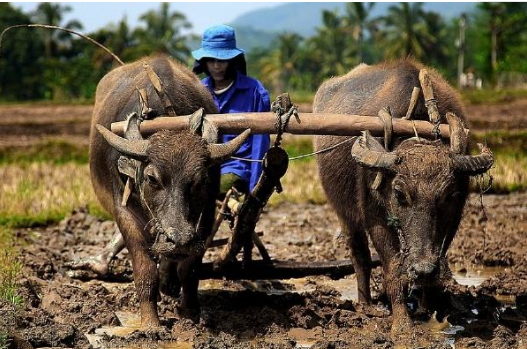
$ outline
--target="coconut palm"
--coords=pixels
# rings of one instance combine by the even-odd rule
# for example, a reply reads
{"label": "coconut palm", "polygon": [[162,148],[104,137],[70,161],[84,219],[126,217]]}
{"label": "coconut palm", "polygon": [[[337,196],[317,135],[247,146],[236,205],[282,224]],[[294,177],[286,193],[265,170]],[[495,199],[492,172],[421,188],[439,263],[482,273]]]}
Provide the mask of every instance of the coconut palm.
{"label": "coconut palm", "polygon": [[422,8],[423,3],[407,3],[403,2],[396,6],[390,6],[387,15],[381,19],[385,26],[382,37],[385,45],[385,56],[388,58],[406,57],[411,55],[420,60],[424,60],[426,56],[426,51],[425,47],[433,44],[433,38],[429,31],[426,22],[424,21],[425,13]]}
{"label": "coconut palm", "polygon": [[144,54],[149,54],[155,52],[167,53],[181,60],[185,61],[190,55],[190,50],[187,44],[187,37],[181,33],[182,29],[187,29],[191,28],[191,24],[187,20],[184,14],[174,11],[169,11],[169,3],[161,3],[160,11],[151,10],[140,16],[139,20],[145,23],[145,28],[137,28],[134,35],[138,40],[139,44],[139,51]]}
{"label": "coconut palm", "polygon": [[299,46],[302,40],[302,39],[298,34],[292,33],[282,33],[277,36],[272,46],[273,48],[270,53],[258,60],[258,64],[264,84],[271,87],[274,94],[278,94],[283,92],[291,87],[291,79],[295,71],[295,64],[299,50]]}
{"label": "coconut palm", "polygon": [[343,20],[336,11],[332,11],[324,10],[322,14],[322,25],[317,30],[317,34],[309,40],[309,44],[315,49],[314,55],[316,54],[320,59],[320,72],[323,77],[327,77],[344,74],[353,65],[346,53],[350,43],[345,34],[345,29],[343,25]]}
{"label": "coconut palm", "polygon": [[[65,14],[71,11],[71,7],[66,5],[62,5],[59,3],[54,3],[42,2],[37,7],[33,14],[33,20],[37,23],[64,27],[73,30],[82,30],[83,26],[78,20],[72,20],[64,24],[62,22]],[[65,47],[70,46],[72,37],[71,34],[61,31],[43,30],[42,32],[45,50],[45,57],[48,58],[58,55],[60,51],[64,51]]]}
{"label": "coconut palm", "polygon": [[356,58],[358,64],[364,61],[364,37],[367,30],[374,31],[376,19],[370,19],[369,17],[372,10],[376,3],[370,3],[352,2],[350,3],[346,3],[345,10],[345,14],[343,18],[343,24],[348,35],[352,37],[356,44]]}

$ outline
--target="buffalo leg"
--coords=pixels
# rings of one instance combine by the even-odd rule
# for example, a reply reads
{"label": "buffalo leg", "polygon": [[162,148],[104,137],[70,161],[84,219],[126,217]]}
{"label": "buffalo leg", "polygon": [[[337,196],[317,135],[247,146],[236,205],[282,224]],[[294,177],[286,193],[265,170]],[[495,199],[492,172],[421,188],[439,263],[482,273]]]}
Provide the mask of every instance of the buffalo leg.
{"label": "buffalo leg", "polygon": [[403,275],[402,268],[402,259],[399,250],[399,245],[391,232],[387,230],[381,225],[377,225],[369,229],[369,231],[378,253],[383,267],[384,281],[386,292],[389,298],[392,308],[393,321],[392,324],[392,334],[398,334],[405,333],[413,327],[412,321],[409,315],[406,303],[406,291],[408,288],[408,283]]}
{"label": "buffalo leg", "polygon": [[370,280],[371,272],[371,254],[369,250],[367,236],[363,230],[355,229],[352,228],[349,223],[340,220],[341,228],[348,238],[348,243],[351,253],[351,260],[355,270],[358,287],[358,301],[370,304],[371,302]]}
{"label": "buffalo leg", "polygon": [[143,232],[144,223],[140,222],[134,214],[127,209],[121,209],[116,215],[116,220],[120,230],[125,238],[126,244],[131,256],[133,271],[134,281],[140,305],[141,321],[141,326],[152,327],[158,327],[160,324],[157,309],[158,283],[158,274],[156,264],[150,255],[148,250],[149,242],[147,239],[148,235]]}
{"label": "buffalo leg", "polygon": [[77,260],[66,263],[66,266],[74,270],[88,270],[93,272],[100,276],[104,276],[108,274],[109,270],[109,264],[112,259],[120,252],[126,247],[124,239],[121,233],[118,230],[113,237],[109,245],[102,250],[101,253],[94,257],[90,257]]}
{"label": "buffalo leg", "polygon": [[199,320],[200,308],[198,297],[199,275],[198,275],[201,264],[201,257],[190,257],[178,263],[177,270],[177,275],[182,288],[179,309],[179,313],[182,317],[189,318],[195,321]]}
{"label": "buffalo leg", "polygon": [[177,262],[164,257],[160,259],[159,266],[159,286],[161,293],[171,297],[177,297],[180,295],[181,285],[178,278],[177,273],[178,262]]}

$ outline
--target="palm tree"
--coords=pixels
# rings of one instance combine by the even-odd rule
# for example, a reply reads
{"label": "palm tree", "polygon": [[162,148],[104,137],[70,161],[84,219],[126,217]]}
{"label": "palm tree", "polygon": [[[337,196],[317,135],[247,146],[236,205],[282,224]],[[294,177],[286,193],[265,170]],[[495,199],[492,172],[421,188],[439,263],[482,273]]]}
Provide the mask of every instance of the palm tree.
{"label": "palm tree", "polygon": [[345,12],[343,19],[343,23],[345,30],[353,39],[356,43],[356,55],[357,63],[360,63],[364,61],[363,47],[365,31],[369,30],[373,32],[376,20],[368,18],[375,4],[376,3],[369,3],[353,2],[351,3],[346,3]]}
{"label": "palm tree", "polygon": [[[66,5],[62,5],[58,3],[52,3],[44,2],[39,4],[33,14],[33,19],[36,23],[53,25],[56,26],[60,26],[74,30],[81,30],[83,27],[81,23],[76,20],[72,20],[62,25],[62,21],[65,14],[71,11],[71,7]],[[45,50],[45,57],[49,59],[51,57],[59,54],[60,46],[69,46],[72,37],[69,33],[58,31],[44,30],[42,32]]]}
{"label": "palm tree", "polygon": [[278,35],[273,46],[275,47],[269,54],[259,59],[258,64],[263,80],[266,85],[272,86],[272,90],[275,95],[283,92],[291,87],[290,81],[295,71],[295,63],[299,49],[299,46],[302,39],[298,34],[292,33],[283,33]]}
{"label": "palm tree", "polygon": [[342,19],[336,11],[330,11],[324,10],[322,14],[322,23],[321,27],[317,28],[317,34],[309,40],[309,44],[314,48],[321,60],[320,72],[322,77],[327,77],[344,74],[352,64],[349,59],[345,54],[350,44],[346,37]]}
{"label": "palm tree", "polygon": [[172,12],[169,11],[169,3],[162,3],[159,11],[150,10],[141,16],[139,20],[145,22],[146,28],[138,28],[133,35],[139,40],[139,50],[145,54],[149,54],[153,52],[158,52],[167,53],[183,61],[187,59],[190,54],[190,50],[187,44],[187,37],[181,34],[181,30],[191,28],[191,24],[187,20],[184,14],[176,11]]}
{"label": "palm tree", "polygon": [[403,3],[396,6],[389,7],[387,16],[383,17],[383,21],[386,27],[383,35],[386,46],[385,57],[390,58],[403,57],[412,55],[416,58],[421,60],[425,58],[425,46],[433,44],[433,39],[424,20],[425,14],[422,8],[423,3]]}

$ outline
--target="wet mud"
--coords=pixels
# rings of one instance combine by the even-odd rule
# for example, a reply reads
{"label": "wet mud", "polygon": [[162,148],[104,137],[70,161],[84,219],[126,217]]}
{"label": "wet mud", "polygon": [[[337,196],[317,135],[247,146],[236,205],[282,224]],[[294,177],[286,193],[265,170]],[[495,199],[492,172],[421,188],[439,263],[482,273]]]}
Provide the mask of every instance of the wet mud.
{"label": "wet mud", "polygon": [[[527,273],[525,252],[527,248],[527,192],[503,196],[487,195],[482,197],[483,209],[479,195],[471,194],[461,226],[447,256],[455,277],[441,291],[433,307],[435,312],[425,311],[417,306],[418,290],[408,298],[416,327],[398,338],[390,335],[391,313],[382,289],[382,274],[379,267],[374,270],[372,288],[375,304],[367,305],[357,302],[354,275],[336,281],[324,276],[285,280],[249,281],[203,280],[200,285],[201,318],[197,323],[178,317],[177,299],[161,296],[158,305],[162,323],[162,328],[144,329],[139,326],[138,304],[131,278],[131,266],[125,250],[112,261],[109,275],[103,280],[81,280],[70,277],[65,263],[74,259],[94,255],[111,239],[116,227],[112,221],[100,221],[80,208],[58,225],[16,231],[23,244],[21,259],[23,270],[20,287],[25,304],[11,321],[19,335],[34,347],[107,348],[119,347],[211,348],[452,348],[527,348]],[[312,261],[337,260],[348,258],[348,253],[335,216],[328,206],[285,204],[265,210],[256,230],[264,232],[262,239],[273,258],[281,260]],[[215,249],[207,252],[206,260],[212,260],[219,251]],[[228,234],[228,227],[222,226],[219,236]]]}

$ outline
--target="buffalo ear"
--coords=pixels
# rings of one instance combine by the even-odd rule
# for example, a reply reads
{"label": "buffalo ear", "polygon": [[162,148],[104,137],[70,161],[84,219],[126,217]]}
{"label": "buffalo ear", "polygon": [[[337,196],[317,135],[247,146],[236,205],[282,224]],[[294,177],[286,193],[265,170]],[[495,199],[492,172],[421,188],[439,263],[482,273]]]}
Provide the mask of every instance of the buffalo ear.
{"label": "buffalo ear", "polygon": [[360,165],[374,170],[393,171],[393,167],[397,160],[397,155],[391,152],[386,152],[384,148],[376,139],[372,137],[369,131],[364,131],[362,136],[357,138],[351,150],[352,156]]}
{"label": "buffalo ear", "polygon": [[235,138],[230,141],[226,143],[218,144],[209,144],[208,146],[211,156],[211,158],[214,164],[220,164],[231,157],[242,145],[250,135],[252,129],[247,129],[242,133]]}
{"label": "buffalo ear", "polygon": [[115,134],[99,124],[95,125],[97,130],[105,139],[112,147],[121,153],[130,157],[131,158],[142,161],[146,160],[148,158],[147,153],[150,144],[148,140],[136,140],[134,141],[123,138]]}

